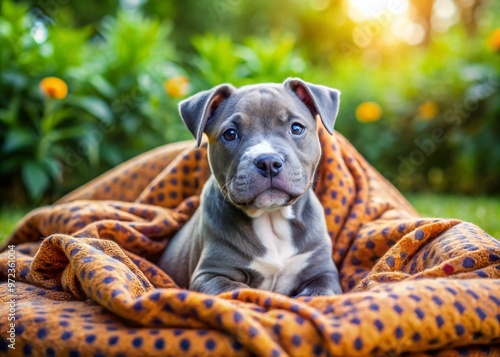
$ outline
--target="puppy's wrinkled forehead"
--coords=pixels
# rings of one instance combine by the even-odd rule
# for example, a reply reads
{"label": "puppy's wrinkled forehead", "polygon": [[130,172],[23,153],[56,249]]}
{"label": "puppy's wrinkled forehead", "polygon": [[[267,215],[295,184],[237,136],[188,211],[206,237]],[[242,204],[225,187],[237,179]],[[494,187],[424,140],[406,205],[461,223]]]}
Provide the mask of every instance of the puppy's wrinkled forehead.
{"label": "puppy's wrinkled forehead", "polygon": [[[239,89],[229,100],[226,110],[235,113],[243,113],[252,118],[259,119],[278,119],[284,121],[294,112],[299,111],[301,103],[293,98],[282,86],[272,85],[261,85],[259,86],[249,86]],[[302,110],[307,110],[305,106]]]}

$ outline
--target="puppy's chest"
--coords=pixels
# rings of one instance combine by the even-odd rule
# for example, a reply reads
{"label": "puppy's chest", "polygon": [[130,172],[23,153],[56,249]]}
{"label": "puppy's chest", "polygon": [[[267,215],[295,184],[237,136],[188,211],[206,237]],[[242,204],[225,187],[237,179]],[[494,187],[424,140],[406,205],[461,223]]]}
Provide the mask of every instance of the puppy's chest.
{"label": "puppy's chest", "polygon": [[264,255],[253,259],[249,267],[263,276],[263,281],[259,284],[258,288],[285,294],[290,294],[297,284],[297,275],[307,266],[307,262],[313,252],[308,252],[299,254],[292,238],[292,232],[290,221],[293,217],[290,207],[286,207],[280,211],[265,213],[257,218],[254,218],[253,225],[254,232],[266,250]]}

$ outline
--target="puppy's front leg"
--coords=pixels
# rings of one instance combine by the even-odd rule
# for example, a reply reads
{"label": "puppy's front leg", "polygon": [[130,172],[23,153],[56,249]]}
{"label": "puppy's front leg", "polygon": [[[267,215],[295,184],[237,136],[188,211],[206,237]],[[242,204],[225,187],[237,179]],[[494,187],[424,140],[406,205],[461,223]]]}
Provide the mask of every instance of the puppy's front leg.
{"label": "puppy's front leg", "polygon": [[304,283],[297,289],[297,293],[294,297],[311,296],[324,296],[340,294],[342,293],[342,291],[338,281],[338,273],[331,271],[327,271],[309,280]]}
{"label": "puppy's front leg", "polygon": [[241,282],[235,281],[227,277],[216,274],[207,273],[203,273],[195,276],[191,283],[190,289],[196,291],[207,294],[216,295],[226,292],[244,288],[249,288],[249,286]]}

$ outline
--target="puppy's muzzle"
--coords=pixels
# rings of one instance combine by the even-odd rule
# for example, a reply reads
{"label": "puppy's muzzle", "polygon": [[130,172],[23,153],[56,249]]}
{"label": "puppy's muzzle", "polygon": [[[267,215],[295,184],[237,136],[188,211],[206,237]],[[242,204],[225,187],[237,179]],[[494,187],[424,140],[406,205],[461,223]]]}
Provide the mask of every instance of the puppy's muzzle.
{"label": "puppy's muzzle", "polygon": [[279,175],[284,165],[283,161],[278,155],[274,154],[264,154],[257,157],[254,161],[257,170],[260,174],[266,178],[273,178]]}

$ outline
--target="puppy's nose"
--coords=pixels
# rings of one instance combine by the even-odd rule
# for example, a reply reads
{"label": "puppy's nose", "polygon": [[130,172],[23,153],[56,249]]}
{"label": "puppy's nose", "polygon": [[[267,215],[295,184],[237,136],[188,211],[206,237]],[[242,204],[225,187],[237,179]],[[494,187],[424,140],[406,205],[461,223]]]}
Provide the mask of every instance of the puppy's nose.
{"label": "puppy's nose", "polygon": [[281,170],[284,163],[282,159],[278,155],[274,154],[264,154],[257,157],[254,162],[256,166],[259,173],[265,177],[269,178],[277,176]]}

